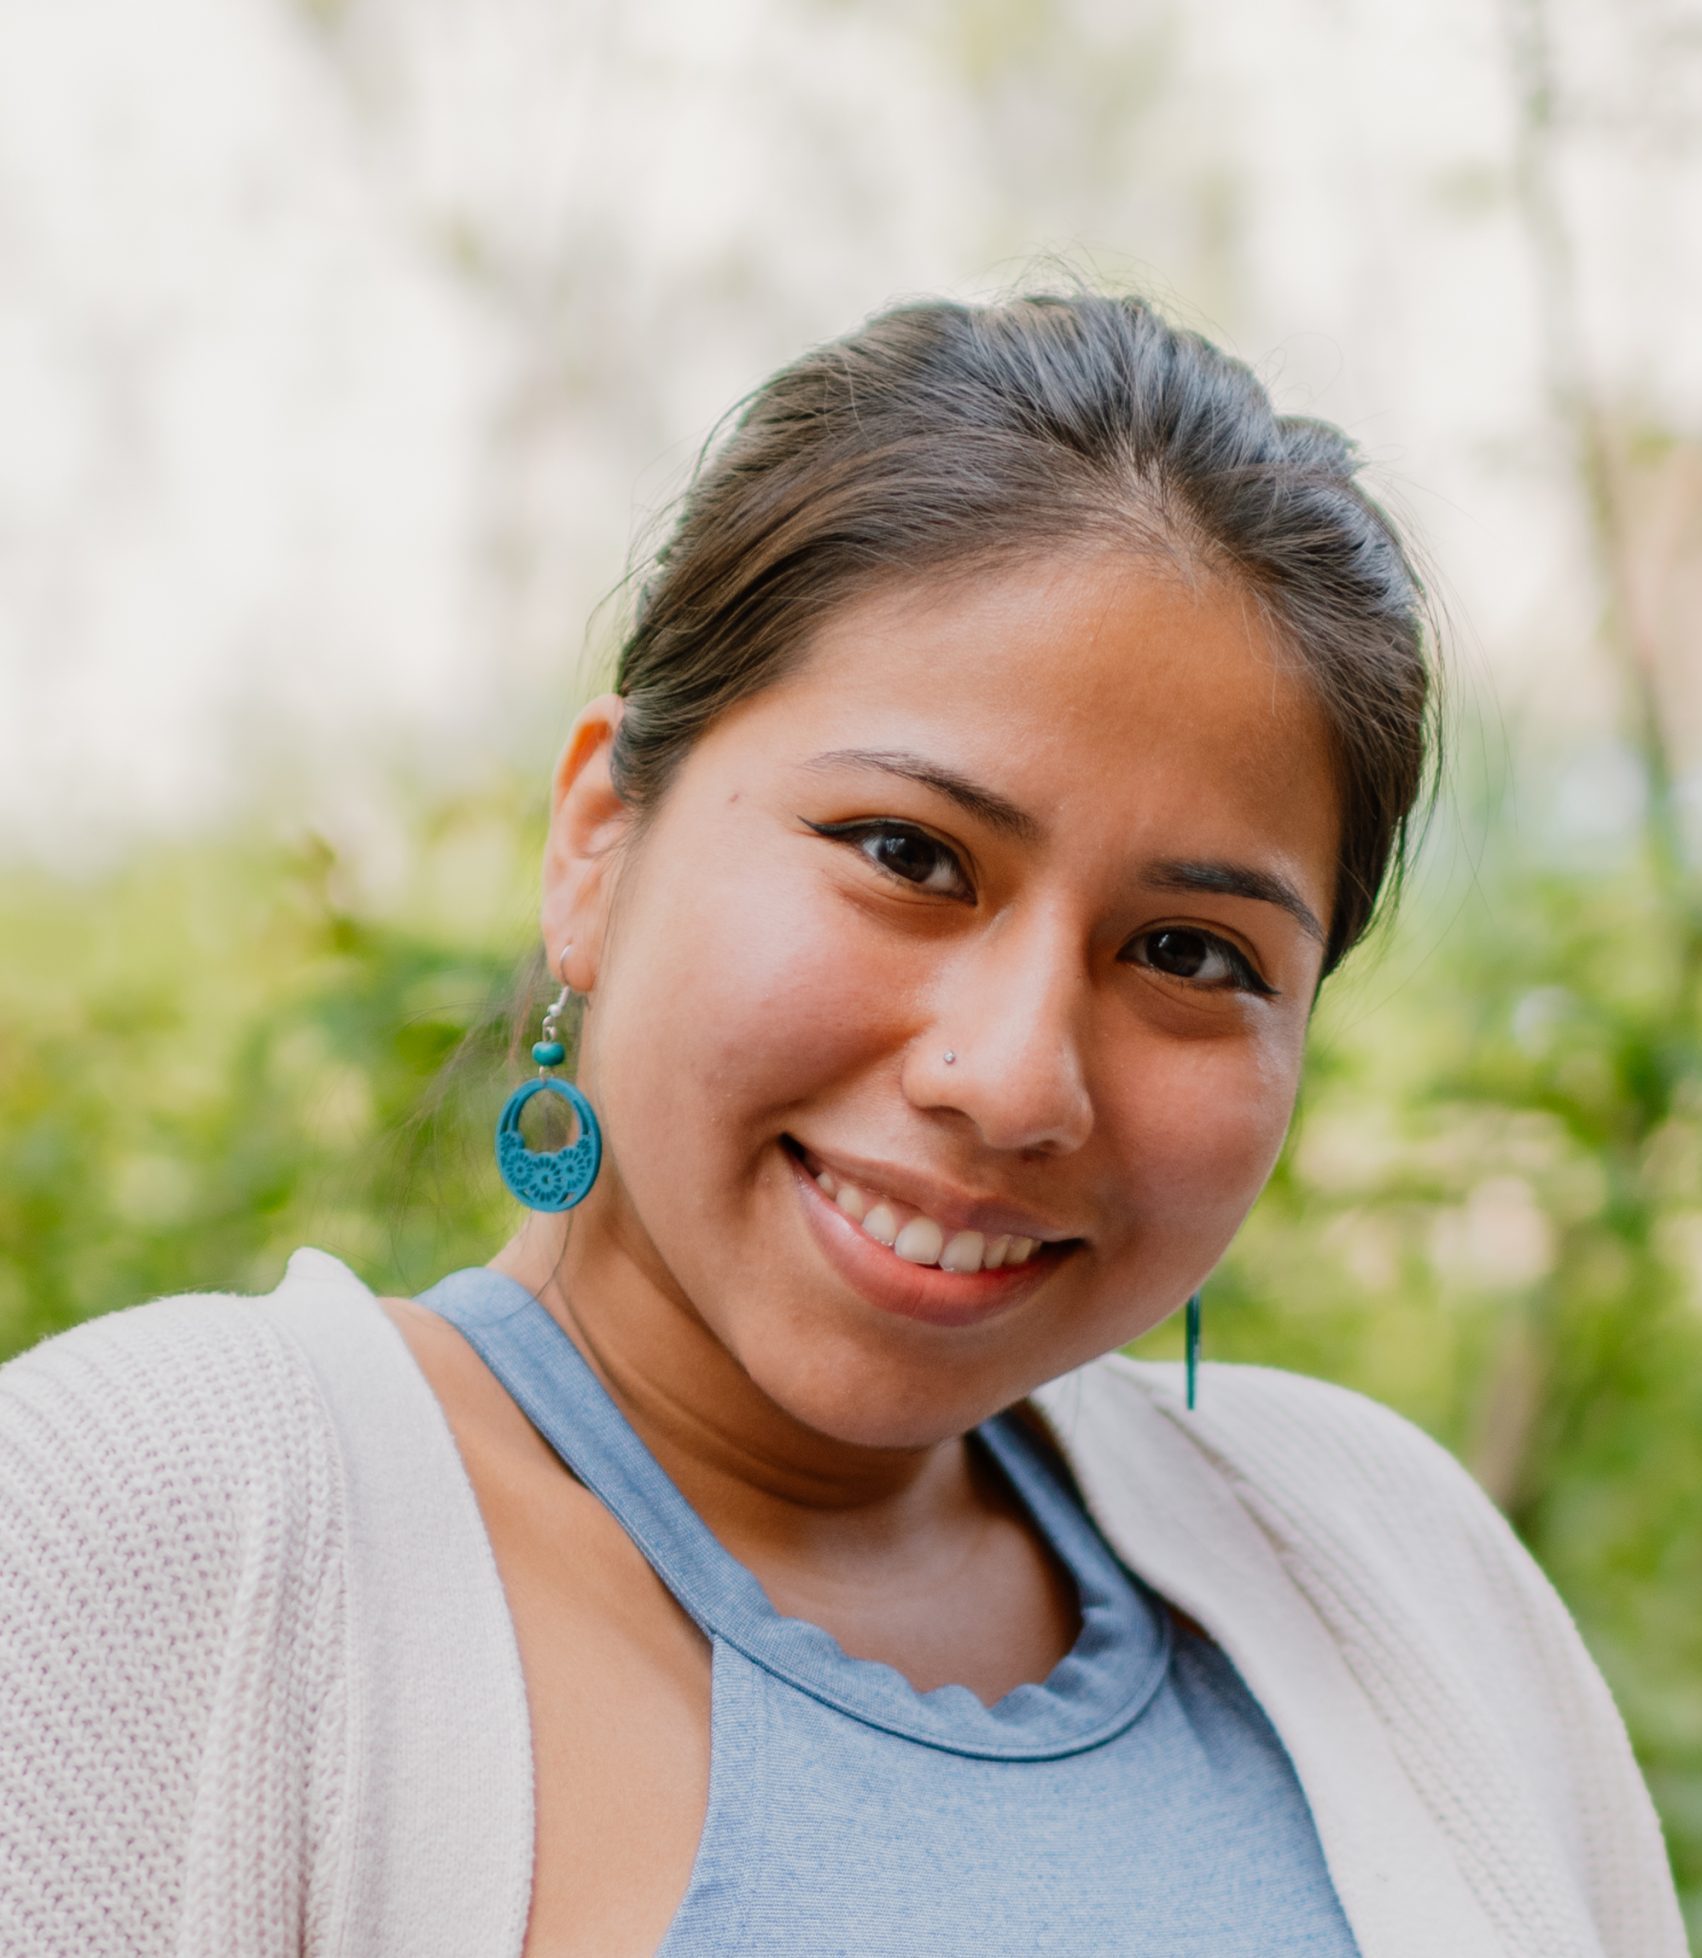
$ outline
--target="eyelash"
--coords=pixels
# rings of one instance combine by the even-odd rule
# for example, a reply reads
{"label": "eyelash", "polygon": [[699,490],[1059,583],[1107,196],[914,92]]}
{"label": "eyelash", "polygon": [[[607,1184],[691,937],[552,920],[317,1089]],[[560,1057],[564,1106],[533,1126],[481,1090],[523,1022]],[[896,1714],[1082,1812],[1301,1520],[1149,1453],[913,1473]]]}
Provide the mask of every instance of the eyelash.
{"label": "eyelash", "polygon": [[924,845],[936,854],[936,860],[951,864],[956,872],[960,888],[955,892],[928,891],[929,895],[954,896],[965,902],[974,896],[968,877],[956,853],[932,834],[912,824],[875,820],[860,820],[846,823],[808,824],[816,833],[826,838],[851,844],[876,869],[895,881],[917,890],[927,891],[927,886],[919,880],[906,877],[861,846],[870,841],[900,839]]}
{"label": "eyelash", "polygon": [[1180,975],[1165,973],[1154,968],[1160,978],[1193,990],[1209,992],[1246,991],[1262,998],[1275,998],[1277,991],[1259,976],[1244,953],[1228,939],[1198,927],[1160,926],[1139,934],[1130,944],[1137,944],[1169,934],[1199,940],[1208,950],[1221,956],[1229,966],[1233,977],[1230,982],[1199,984]]}
{"label": "eyelash", "polygon": [[[842,823],[808,823],[809,828],[825,838],[850,844],[880,873],[917,891],[928,889],[921,880],[909,878],[878,859],[865,845],[874,840],[902,839],[923,844],[936,853],[936,861],[948,862],[956,869],[961,892],[928,894],[957,896],[961,899],[972,897],[967,876],[955,852],[929,832],[915,825],[881,820],[860,820]],[[1199,927],[1159,926],[1137,935],[1131,945],[1163,936],[1166,932],[1197,939],[1227,962],[1233,975],[1232,982],[1201,985],[1184,977],[1149,967],[1159,977],[1194,991],[1215,992],[1241,990],[1266,998],[1276,997],[1276,990],[1260,977],[1245,954],[1229,940]]]}

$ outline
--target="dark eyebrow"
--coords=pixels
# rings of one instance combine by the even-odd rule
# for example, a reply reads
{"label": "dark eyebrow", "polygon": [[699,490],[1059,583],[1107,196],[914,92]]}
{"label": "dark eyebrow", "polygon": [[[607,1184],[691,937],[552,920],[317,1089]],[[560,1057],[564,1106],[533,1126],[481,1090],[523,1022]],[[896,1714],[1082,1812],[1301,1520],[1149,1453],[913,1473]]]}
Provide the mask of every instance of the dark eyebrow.
{"label": "dark eyebrow", "polygon": [[1276,905],[1294,918],[1310,938],[1323,945],[1327,933],[1293,885],[1280,875],[1222,861],[1164,861],[1147,868],[1144,880],[1160,889],[1245,897]]}
{"label": "dark eyebrow", "polygon": [[1043,828],[1033,816],[1002,795],[943,766],[906,751],[843,749],[816,755],[806,765],[813,770],[846,765],[877,769],[935,790],[998,831],[1032,844],[1042,840]]}
{"label": "dark eyebrow", "polygon": [[[806,763],[812,770],[851,765],[877,769],[935,790],[996,829],[1031,844],[1043,840],[1043,827],[1032,815],[1007,798],[941,764],[903,750],[846,749],[824,752]],[[1158,889],[1243,897],[1276,905],[1294,918],[1310,938],[1325,944],[1326,930],[1292,884],[1281,875],[1225,861],[1167,860],[1148,867],[1144,880]]]}

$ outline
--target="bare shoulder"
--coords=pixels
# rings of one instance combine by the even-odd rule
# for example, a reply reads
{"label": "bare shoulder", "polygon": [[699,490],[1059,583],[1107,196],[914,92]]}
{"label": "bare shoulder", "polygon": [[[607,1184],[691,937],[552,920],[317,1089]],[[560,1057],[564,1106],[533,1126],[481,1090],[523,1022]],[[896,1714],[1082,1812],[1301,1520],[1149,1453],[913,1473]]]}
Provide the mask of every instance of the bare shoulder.
{"label": "bare shoulder", "polygon": [[480,1453],[505,1444],[539,1463],[555,1459],[463,1336],[448,1320],[412,1299],[385,1297],[378,1299],[379,1308],[397,1330],[443,1410],[465,1458],[470,1449]]}
{"label": "bare shoulder", "polygon": [[665,1595],[647,1564],[601,1501],[575,1479],[457,1329],[441,1316],[412,1300],[386,1297],[378,1305],[400,1335],[443,1412],[479,1506],[518,1622],[531,1611],[605,1618],[630,1606],[642,1620]]}
{"label": "bare shoulder", "polygon": [[[571,1475],[453,1325],[415,1301],[387,1298],[379,1302],[442,1407],[484,1522],[513,1624],[525,1680],[535,1759],[536,1861],[527,1951],[654,1949],[687,1879],[708,1796],[710,1668],[707,1644],[602,1502]],[[646,1829],[637,1837],[624,1818],[643,1813]]]}

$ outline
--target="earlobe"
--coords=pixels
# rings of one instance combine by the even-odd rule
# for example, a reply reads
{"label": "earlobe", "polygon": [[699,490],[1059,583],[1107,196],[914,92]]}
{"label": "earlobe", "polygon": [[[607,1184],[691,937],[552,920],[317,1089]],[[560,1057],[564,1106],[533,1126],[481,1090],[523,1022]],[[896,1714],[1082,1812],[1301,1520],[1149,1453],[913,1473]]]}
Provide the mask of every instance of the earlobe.
{"label": "earlobe", "polygon": [[571,970],[560,974],[579,993],[591,992],[600,961],[618,845],[630,828],[631,812],[614,787],[611,766],[613,741],[625,708],[620,696],[608,692],[591,701],[575,716],[553,776],[551,818],[542,867],[541,929],[553,962],[561,945],[572,943]]}

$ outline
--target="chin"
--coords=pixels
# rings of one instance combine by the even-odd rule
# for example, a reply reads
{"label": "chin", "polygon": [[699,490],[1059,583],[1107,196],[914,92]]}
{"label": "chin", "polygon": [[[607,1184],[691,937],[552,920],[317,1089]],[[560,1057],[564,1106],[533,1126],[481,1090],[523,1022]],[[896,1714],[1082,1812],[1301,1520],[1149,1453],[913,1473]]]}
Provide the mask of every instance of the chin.
{"label": "chin", "polygon": [[1008,1364],[965,1367],[966,1355],[956,1354],[953,1366],[941,1352],[878,1350],[888,1342],[852,1337],[810,1337],[791,1327],[754,1341],[757,1350],[748,1357],[734,1345],[733,1353],[758,1389],[793,1422],[838,1443],[876,1450],[926,1449],[965,1433],[1027,1391],[1026,1385],[1010,1383]]}

